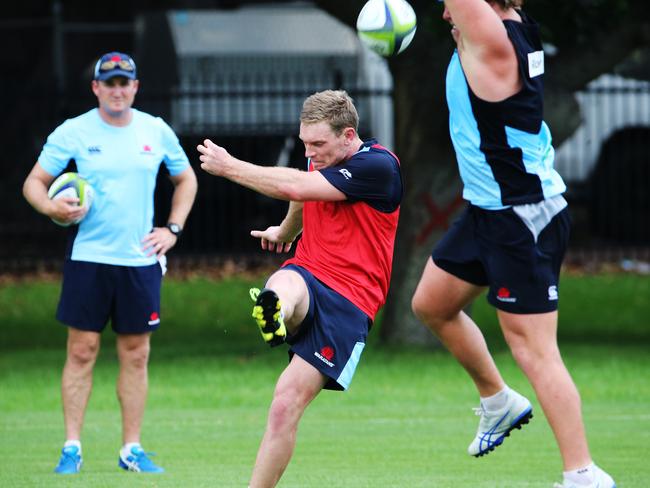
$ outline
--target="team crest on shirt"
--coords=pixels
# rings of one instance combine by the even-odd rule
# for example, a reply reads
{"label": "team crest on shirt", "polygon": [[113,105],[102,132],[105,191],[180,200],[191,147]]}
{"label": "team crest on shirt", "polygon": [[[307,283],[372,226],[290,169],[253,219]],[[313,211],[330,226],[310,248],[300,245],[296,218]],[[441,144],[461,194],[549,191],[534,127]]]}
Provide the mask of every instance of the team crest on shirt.
{"label": "team crest on shirt", "polygon": [[331,361],[333,358],[335,353],[333,348],[329,346],[324,346],[319,353],[317,350],[314,355],[330,367],[334,367],[334,363]]}
{"label": "team crest on shirt", "polygon": [[141,149],[140,154],[147,155],[153,155],[154,153],[151,145],[147,144],[144,144]]}

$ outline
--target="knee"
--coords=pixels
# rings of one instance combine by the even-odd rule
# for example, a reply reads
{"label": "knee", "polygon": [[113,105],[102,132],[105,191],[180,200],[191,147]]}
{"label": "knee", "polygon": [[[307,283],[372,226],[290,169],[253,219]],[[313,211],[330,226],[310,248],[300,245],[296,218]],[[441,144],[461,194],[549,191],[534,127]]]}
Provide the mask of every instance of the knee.
{"label": "knee", "polygon": [[284,432],[294,430],[305,408],[301,403],[298,397],[295,393],[285,392],[284,393],[276,394],[272,402],[268,419],[268,429],[272,432]]}
{"label": "knee", "polygon": [[510,343],[509,346],[513,357],[518,365],[524,370],[529,370],[535,363],[535,355],[524,343],[518,342],[520,343]]}
{"label": "knee", "polygon": [[448,320],[445,315],[445,313],[437,308],[432,302],[430,297],[425,297],[416,293],[413,297],[411,303],[411,308],[415,316],[423,323],[435,332],[437,330]]}
{"label": "knee", "polygon": [[138,369],[142,369],[146,368],[149,359],[150,347],[149,343],[144,343],[140,344],[130,345],[122,347],[119,355],[121,362],[128,366]]}
{"label": "knee", "polygon": [[68,360],[78,366],[86,366],[94,363],[98,354],[99,344],[98,342],[82,341],[69,342],[68,349],[68,355],[67,353]]}
{"label": "knee", "polygon": [[529,375],[533,375],[554,369],[554,365],[563,363],[557,347],[552,345],[532,344],[522,340],[516,341],[510,340],[509,345],[513,357],[522,370]]}
{"label": "knee", "polygon": [[416,293],[412,298],[411,303],[411,309],[414,314],[420,321],[427,322],[430,320],[431,315],[429,309],[428,303],[420,297],[420,295]]}

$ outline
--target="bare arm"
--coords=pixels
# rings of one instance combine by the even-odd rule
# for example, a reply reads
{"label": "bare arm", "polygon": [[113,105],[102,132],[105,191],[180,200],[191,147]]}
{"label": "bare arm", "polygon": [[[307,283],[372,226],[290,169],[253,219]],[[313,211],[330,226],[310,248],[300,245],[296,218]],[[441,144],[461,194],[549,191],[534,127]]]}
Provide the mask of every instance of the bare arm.
{"label": "bare arm", "polygon": [[332,185],[317,171],[306,172],[291,168],[258,166],[233,157],[223,148],[206,139],[203,145],[197,146],[202,163],[201,168],[212,175],[224,177],[236,183],[273,198],[295,202],[312,201],[341,201],[346,199],[346,195]]}
{"label": "bare arm", "polygon": [[287,214],[279,226],[272,226],[263,231],[257,230],[251,231],[251,236],[256,237],[261,239],[261,245],[262,249],[279,253],[284,252],[288,252],[291,248],[293,243],[302,230],[303,202],[290,202]]}
{"label": "bare arm", "polygon": [[[174,191],[172,197],[171,208],[168,221],[184,227],[185,223],[193,204],[197,191],[197,183],[196,176],[192,168],[188,167],[178,175],[170,176],[170,179],[174,185]],[[143,240],[143,248],[148,255],[156,254],[159,257],[163,255],[175,245],[178,239],[167,227],[155,227]]]}
{"label": "bare arm", "polygon": [[456,40],[464,72],[470,86],[476,95],[487,101],[500,101],[518,92],[521,86],[516,55],[502,20],[508,19],[520,21],[521,19],[514,8],[503,11],[498,4],[492,4],[483,0],[445,0],[445,4],[450,16],[450,20],[458,30]]}
{"label": "bare arm", "polygon": [[23,186],[23,195],[28,202],[36,211],[60,222],[70,222],[82,217],[87,210],[86,208],[78,206],[79,198],[66,197],[51,201],[47,194],[50,185],[55,177],[46,172],[37,161],[26,179]]}
{"label": "bare arm", "polygon": [[175,176],[170,176],[170,179],[174,185],[174,190],[168,222],[178,223],[183,228],[194,202],[198,186],[196,176],[192,168],[188,167],[182,172]]}

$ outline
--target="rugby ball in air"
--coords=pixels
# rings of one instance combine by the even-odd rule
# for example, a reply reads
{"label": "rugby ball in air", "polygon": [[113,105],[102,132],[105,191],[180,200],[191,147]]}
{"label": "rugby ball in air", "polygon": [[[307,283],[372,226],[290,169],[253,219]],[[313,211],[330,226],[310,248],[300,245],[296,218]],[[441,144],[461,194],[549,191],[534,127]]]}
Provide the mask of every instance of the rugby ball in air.
{"label": "rugby ball in air", "polygon": [[[87,181],[82,178],[75,172],[67,172],[62,174],[53,181],[48,191],[48,197],[53,200],[65,197],[79,198],[78,206],[84,206],[89,210],[92,204],[94,196],[94,191],[92,187]],[[66,227],[71,225],[78,224],[83,218],[83,217],[74,221],[66,223],[51,219],[58,225]]]}
{"label": "rugby ball in air", "polygon": [[405,0],[369,0],[359,13],[356,26],[358,35],[361,41],[372,50],[382,56],[387,57],[394,56],[404,51],[412,41],[416,30],[416,15],[410,4]]}

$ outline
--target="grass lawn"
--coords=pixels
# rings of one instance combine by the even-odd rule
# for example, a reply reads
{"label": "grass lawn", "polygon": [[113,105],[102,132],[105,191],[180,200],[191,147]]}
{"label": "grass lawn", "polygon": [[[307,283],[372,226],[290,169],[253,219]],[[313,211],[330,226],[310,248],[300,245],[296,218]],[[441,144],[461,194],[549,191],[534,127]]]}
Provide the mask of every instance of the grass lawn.
{"label": "grass lawn", "polygon": [[[240,305],[251,280],[231,279],[219,283],[197,279],[165,283],[165,328],[154,336],[150,370],[150,391],[143,433],[143,444],[168,471],[162,475],[138,475],[117,469],[117,454],[120,444],[119,407],[114,393],[117,368],[111,333],[107,333],[95,372],[93,393],[86,417],[83,441],[85,466],[78,477],[59,477],[52,473],[64,438],[59,389],[65,330],[51,318],[57,301],[58,283],[19,283],[0,286],[0,413],[0,487],[246,487],[264,426],[275,380],[287,361],[283,348],[268,350],[248,321],[248,308]],[[535,418],[491,454],[478,460],[464,453],[479,420],[471,412],[478,398],[465,373],[445,351],[393,350],[374,343],[367,347],[349,392],[323,392],[306,411],[300,427],[295,455],[279,487],[394,488],[427,487],[480,488],[549,487],[561,478],[561,463],[552,434],[528,384],[498,340],[487,305],[480,299],[473,313],[486,327],[489,342],[495,345],[495,358],[509,384],[533,399]],[[593,458],[614,475],[620,488],[650,487],[650,469],[643,453],[650,443],[650,369],[647,278],[617,280],[606,277],[583,277],[564,281],[562,318],[566,321],[562,351],[581,393]],[[596,331],[589,341],[574,341],[590,330]],[[639,292],[645,292],[645,300],[632,301]]]}
{"label": "grass lawn", "polygon": [[[156,458],[168,471],[159,477],[121,472],[116,466],[120,439],[118,405],[113,391],[117,365],[111,348],[104,349],[96,369],[94,392],[89,406],[83,440],[85,465],[79,478],[60,478],[52,473],[62,441],[59,383],[62,355],[60,351],[22,351],[3,354],[0,364],[0,409],[3,413],[0,423],[0,487],[78,486],[89,487],[145,486],[176,487],[245,487],[255,458],[275,380],[285,363],[285,351],[271,350],[249,355],[210,353],[209,348],[195,355],[189,350],[164,346],[155,348],[151,363],[150,394],[143,435],[144,446],[158,454]],[[470,410],[476,403],[476,394],[462,371],[446,353],[390,351],[375,347],[367,350],[348,393],[323,392],[308,409],[302,421],[295,456],[279,486],[288,487],[549,487],[560,477],[561,465],[552,435],[535,401],[535,419],[489,456],[477,460],[464,453],[478,422]],[[650,363],[646,349],[633,346],[565,347],[565,357],[582,392],[585,417],[594,458],[615,475],[620,487],[647,487],[650,470],[643,454],[650,440],[650,387],[646,378]],[[510,384],[525,394],[533,393],[505,351],[495,356]]]}

